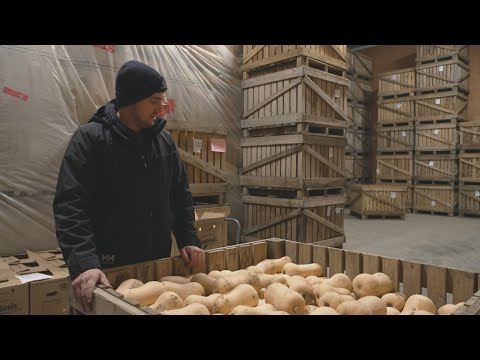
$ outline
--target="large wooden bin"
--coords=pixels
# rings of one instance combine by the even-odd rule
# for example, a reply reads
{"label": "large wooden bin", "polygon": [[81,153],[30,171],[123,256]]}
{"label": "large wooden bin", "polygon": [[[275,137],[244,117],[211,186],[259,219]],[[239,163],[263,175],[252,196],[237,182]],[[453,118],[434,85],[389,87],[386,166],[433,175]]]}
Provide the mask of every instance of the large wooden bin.
{"label": "large wooden bin", "polygon": [[407,201],[407,186],[391,185],[354,185],[351,189],[351,214],[359,217],[363,219],[374,217],[380,217],[384,218],[389,217],[399,217],[403,219],[405,214],[405,209]]}

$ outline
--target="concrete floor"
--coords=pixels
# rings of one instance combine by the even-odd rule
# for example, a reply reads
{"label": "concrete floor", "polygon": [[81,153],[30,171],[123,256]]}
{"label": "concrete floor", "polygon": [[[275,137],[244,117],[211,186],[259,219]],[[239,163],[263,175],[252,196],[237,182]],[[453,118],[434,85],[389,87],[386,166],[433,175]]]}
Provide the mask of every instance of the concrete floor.
{"label": "concrete floor", "polygon": [[480,273],[480,218],[473,218],[453,217],[417,214],[407,214],[405,220],[361,220],[351,215],[346,215],[344,225],[347,238],[344,249],[356,250],[371,254],[388,256],[404,260],[414,261]]}

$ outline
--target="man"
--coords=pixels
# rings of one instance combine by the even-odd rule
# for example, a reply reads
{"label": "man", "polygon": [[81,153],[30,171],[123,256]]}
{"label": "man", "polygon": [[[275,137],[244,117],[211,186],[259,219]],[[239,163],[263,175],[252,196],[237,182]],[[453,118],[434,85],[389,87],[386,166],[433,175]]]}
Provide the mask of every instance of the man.
{"label": "man", "polygon": [[162,75],[148,65],[135,61],[129,61],[120,68],[115,83],[116,98],[99,109],[88,123],[76,130],[66,150],[60,170],[53,207],[55,217],[57,238],[73,280],[72,286],[76,299],[84,309],[89,310],[94,288],[97,283],[111,286],[101,268],[130,264],[171,256],[171,231],[172,228],[182,257],[192,268],[204,263],[204,253],[200,246],[194,225],[194,210],[186,172],[170,133],[164,129],[166,121],[157,116],[165,99],[166,83]]}

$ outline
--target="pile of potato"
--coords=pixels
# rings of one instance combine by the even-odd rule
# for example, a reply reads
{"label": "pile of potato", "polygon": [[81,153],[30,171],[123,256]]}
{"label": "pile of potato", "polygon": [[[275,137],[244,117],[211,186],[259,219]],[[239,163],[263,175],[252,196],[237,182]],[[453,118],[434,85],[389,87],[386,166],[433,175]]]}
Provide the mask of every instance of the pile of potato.
{"label": "pile of potato", "polygon": [[449,315],[464,303],[444,305],[437,310],[435,304],[427,297],[420,295],[413,295],[408,298],[402,293],[394,291],[393,281],[384,273],[360,274],[352,280],[343,273],[334,274],[331,278],[322,277],[323,268],[317,263],[302,265],[294,264],[289,256],[276,259],[267,259],[244,270],[233,271],[225,270],[221,271],[213,270],[209,274],[198,273],[188,278],[177,276],[166,276],[157,281],[151,281],[144,284],[140,280],[130,279],[125,281],[115,290],[127,298],[136,300],[143,306],[148,306],[164,315],[199,315],[222,314],[245,315],[420,315]]}

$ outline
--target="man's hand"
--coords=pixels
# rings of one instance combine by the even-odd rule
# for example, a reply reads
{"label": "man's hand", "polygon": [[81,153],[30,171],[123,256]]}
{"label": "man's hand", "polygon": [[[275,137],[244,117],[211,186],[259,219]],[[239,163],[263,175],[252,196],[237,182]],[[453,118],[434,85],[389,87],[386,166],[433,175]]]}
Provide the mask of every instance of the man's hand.
{"label": "man's hand", "polygon": [[97,283],[99,283],[111,287],[111,286],[105,274],[99,269],[90,269],[80,274],[72,283],[72,289],[74,293],[76,299],[81,306],[83,311],[92,311],[91,303],[93,295],[93,292]]}
{"label": "man's hand", "polygon": [[205,262],[205,255],[204,250],[196,246],[185,246],[184,248],[180,249],[180,253],[183,259],[187,265],[191,268],[196,268],[201,266],[206,263]]}

